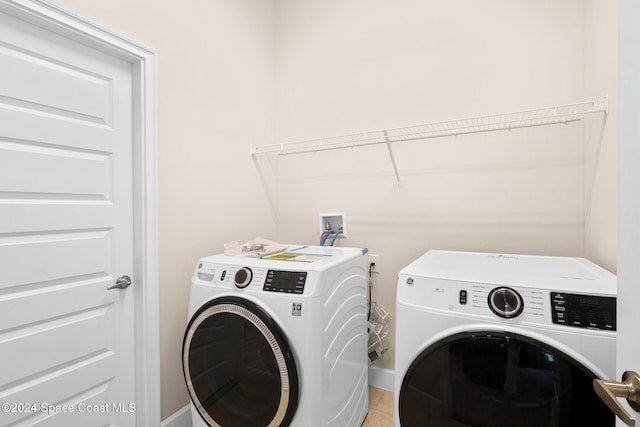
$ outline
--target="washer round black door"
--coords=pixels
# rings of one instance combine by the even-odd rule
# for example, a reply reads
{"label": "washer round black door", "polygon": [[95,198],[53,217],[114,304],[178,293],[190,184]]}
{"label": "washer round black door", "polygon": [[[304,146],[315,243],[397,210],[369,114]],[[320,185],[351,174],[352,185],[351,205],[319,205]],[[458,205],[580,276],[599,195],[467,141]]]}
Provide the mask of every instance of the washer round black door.
{"label": "washer round black door", "polygon": [[272,318],[256,304],[241,298],[225,297],[209,301],[195,313],[189,323],[183,342],[183,370],[188,390],[193,403],[202,417],[210,426],[235,427],[289,426],[298,404],[298,377],[293,355],[285,336]]}
{"label": "washer round black door", "polygon": [[613,414],[594,392],[592,382],[596,376],[573,358],[541,342],[526,336],[502,332],[484,331],[455,334],[435,343],[423,351],[412,363],[403,379],[399,396],[399,418],[402,427],[470,426],[477,427],[554,427],[587,426],[612,427],[616,424]]}

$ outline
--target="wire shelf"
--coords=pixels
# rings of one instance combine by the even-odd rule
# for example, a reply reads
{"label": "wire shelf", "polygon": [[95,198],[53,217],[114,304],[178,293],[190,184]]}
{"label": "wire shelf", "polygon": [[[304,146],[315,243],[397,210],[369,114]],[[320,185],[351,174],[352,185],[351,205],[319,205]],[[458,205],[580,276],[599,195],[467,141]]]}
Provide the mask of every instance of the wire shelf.
{"label": "wire shelf", "polygon": [[392,149],[392,143],[474,133],[567,123],[580,120],[586,115],[600,112],[608,114],[608,97],[597,100],[521,111],[436,122],[432,123],[403,127],[356,133],[346,135],[302,141],[251,147],[250,153],[256,162],[256,155],[267,154],[288,155],[382,144],[386,145],[394,171],[397,183],[401,182]]}
{"label": "wire shelf", "polygon": [[286,155],[357,147],[363,146],[433,138],[473,133],[566,123],[579,120],[586,114],[601,112],[608,113],[608,99],[606,97],[599,100],[521,111],[436,122],[412,126],[371,131],[302,141],[252,147],[250,155],[274,153],[280,155]]}

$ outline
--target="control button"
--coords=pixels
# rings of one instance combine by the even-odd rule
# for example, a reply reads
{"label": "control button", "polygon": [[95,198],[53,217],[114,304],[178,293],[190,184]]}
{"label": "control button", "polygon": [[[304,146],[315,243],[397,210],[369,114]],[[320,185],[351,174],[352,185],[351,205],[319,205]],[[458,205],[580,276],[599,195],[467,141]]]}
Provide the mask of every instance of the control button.
{"label": "control button", "polygon": [[226,270],[223,270],[220,278],[221,281],[224,281],[226,276],[227,272]]}
{"label": "control button", "polygon": [[252,279],[252,273],[251,269],[247,267],[243,267],[236,272],[234,280],[236,287],[240,288],[244,288],[249,285]]}
{"label": "control button", "polygon": [[506,287],[498,287],[491,291],[488,296],[488,301],[489,307],[493,313],[503,318],[514,318],[521,314],[524,308],[524,303],[519,293],[513,289]]}
{"label": "control button", "polygon": [[462,305],[466,305],[467,303],[467,291],[465,290],[460,290],[459,295],[459,303]]}

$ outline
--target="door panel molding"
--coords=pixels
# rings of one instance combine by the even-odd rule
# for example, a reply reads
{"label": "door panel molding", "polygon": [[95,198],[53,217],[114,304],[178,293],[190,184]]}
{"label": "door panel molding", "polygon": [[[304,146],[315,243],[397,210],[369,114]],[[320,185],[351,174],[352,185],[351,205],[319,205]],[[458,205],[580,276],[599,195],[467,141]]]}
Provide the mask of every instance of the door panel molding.
{"label": "door panel molding", "polygon": [[153,51],[48,1],[42,0],[0,0],[0,12],[20,19],[101,52],[130,63],[133,70],[133,128],[134,254],[135,261],[134,282],[136,377],[136,424],[140,426],[160,426],[159,299],[157,216],[156,78],[156,58]]}

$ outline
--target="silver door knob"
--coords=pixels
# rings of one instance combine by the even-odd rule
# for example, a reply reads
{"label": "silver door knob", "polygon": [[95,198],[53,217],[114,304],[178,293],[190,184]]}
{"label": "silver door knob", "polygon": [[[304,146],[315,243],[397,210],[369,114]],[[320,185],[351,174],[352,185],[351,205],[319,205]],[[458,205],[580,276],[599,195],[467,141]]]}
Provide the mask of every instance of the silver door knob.
{"label": "silver door knob", "polygon": [[627,412],[617,399],[620,398],[625,398],[633,410],[640,413],[640,377],[636,372],[630,371],[623,372],[622,382],[609,381],[598,379],[593,380],[594,389],[603,402],[626,424],[630,426],[635,426],[635,418]]}
{"label": "silver door knob", "polygon": [[130,277],[126,275],[124,275],[116,279],[116,280],[115,284],[108,287],[107,288],[108,290],[117,289],[124,289],[130,286],[132,282]]}

